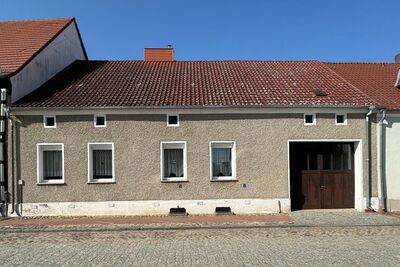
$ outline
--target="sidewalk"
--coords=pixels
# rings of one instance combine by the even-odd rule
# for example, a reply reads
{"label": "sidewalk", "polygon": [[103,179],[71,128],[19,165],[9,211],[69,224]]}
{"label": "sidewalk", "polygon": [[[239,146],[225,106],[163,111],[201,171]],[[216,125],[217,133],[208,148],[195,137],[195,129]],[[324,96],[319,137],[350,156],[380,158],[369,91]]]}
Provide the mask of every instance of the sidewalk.
{"label": "sidewalk", "polygon": [[365,213],[358,212],[354,210],[308,210],[306,211],[298,211],[287,214],[245,215],[185,216],[118,216],[96,217],[39,217],[7,218],[0,221],[0,233],[13,232],[34,232],[91,231],[157,230],[198,229],[247,228],[253,228],[316,227],[344,227],[367,226],[400,226],[400,217],[387,214]]}

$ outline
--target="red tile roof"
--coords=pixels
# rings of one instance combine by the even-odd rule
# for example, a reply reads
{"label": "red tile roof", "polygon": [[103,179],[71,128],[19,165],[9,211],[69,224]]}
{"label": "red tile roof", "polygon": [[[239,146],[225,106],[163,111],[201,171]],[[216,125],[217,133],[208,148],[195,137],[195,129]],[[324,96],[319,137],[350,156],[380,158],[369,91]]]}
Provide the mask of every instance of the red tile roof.
{"label": "red tile roof", "polygon": [[327,63],[325,64],[349,82],[371,97],[378,105],[383,106],[389,109],[400,109],[400,89],[395,87],[395,84],[398,72],[400,68],[400,63]]}
{"label": "red tile roof", "polygon": [[[163,62],[127,61],[77,61],[37,90],[15,103],[15,107],[85,107],[108,106],[132,106],[137,107],[144,106],[185,106],[189,107],[210,106],[259,106],[264,105],[307,106],[311,105],[326,106],[366,106],[374,103],[371,99],[351,85],[322,63],[315,61],[286,62],[282,61],[185,61]],[[328,96],[315,96],[315,89],[322,89]]]}
{"label": "red tile roof", "polygon": [[65,28],[75,20],[72,17],[67,19],[32,20],[26,21],[0,21],[0,76],[12,76],[21,69]]}

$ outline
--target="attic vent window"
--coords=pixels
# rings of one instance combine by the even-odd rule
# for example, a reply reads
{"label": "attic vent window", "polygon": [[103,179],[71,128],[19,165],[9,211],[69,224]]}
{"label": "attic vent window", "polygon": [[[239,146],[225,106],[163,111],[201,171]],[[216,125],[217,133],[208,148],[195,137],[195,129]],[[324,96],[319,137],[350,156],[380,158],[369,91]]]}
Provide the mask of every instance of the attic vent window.
{"label": "attic vent window", "polygon": [[318,88],[314,90],[315,96],[325,96],[329,95],[322,89]]}
{"label": "attic vent window", "polygon": [[174,126],[172,127],[176,126],[175,127],[179,126],[179,115],[167,115],[167,126]]}
{"label": "attic vent window", "polygon": [[54,116],[44,116],[44,128],[56,128],[56,117]]}

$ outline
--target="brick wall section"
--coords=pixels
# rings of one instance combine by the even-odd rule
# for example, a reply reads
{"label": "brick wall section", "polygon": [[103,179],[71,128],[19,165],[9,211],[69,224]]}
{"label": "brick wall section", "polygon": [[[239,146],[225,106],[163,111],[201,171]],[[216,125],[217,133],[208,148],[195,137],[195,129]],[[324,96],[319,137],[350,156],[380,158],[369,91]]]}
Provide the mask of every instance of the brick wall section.
{"label": "brick wall section", "polygon": [[145,48],[144,51],[144,60],[147,61],[174,61],[174,52],[173,48]]}

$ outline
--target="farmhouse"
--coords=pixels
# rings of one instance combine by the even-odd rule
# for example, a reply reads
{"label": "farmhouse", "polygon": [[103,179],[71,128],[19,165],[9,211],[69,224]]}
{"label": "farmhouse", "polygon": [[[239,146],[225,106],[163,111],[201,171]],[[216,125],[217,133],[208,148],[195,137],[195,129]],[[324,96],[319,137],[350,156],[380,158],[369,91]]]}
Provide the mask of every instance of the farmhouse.
{"label": "farmhouse", "polygon": [[[59,58],[50,55],[47,62],[65,62],[36,84],[17,84],[10,75],[3,75],[3,81],[13,81],[6,86],[10,108],[6,152],[7,160],[3,203],[8,204],[20,215],[144,215],[167,214],[178,211],[193,214],[212,214],[229,211],[238,214],[288,212],[292,210],[346,208],[384,210],[400,209],[396,159],[398,155],[397,89],[394,85],[399,64],[355,64],[325,63],[317,61],[175,61],[173,48],[145,48],[144,60],[106,61],[88,60],[74,20],[69,20],[49,39],[56,40],[71,26],[74,30],[66,40],[75,40],[69,47],[75,48]],[[38,52],[32,53],[37,57],[51,47],[45,41]],[[384,97],[376,92],[381,86],[385,88]],[[33,65],[36,73],[46,63]],[[375,66],[373,74],[363,66]]]}

